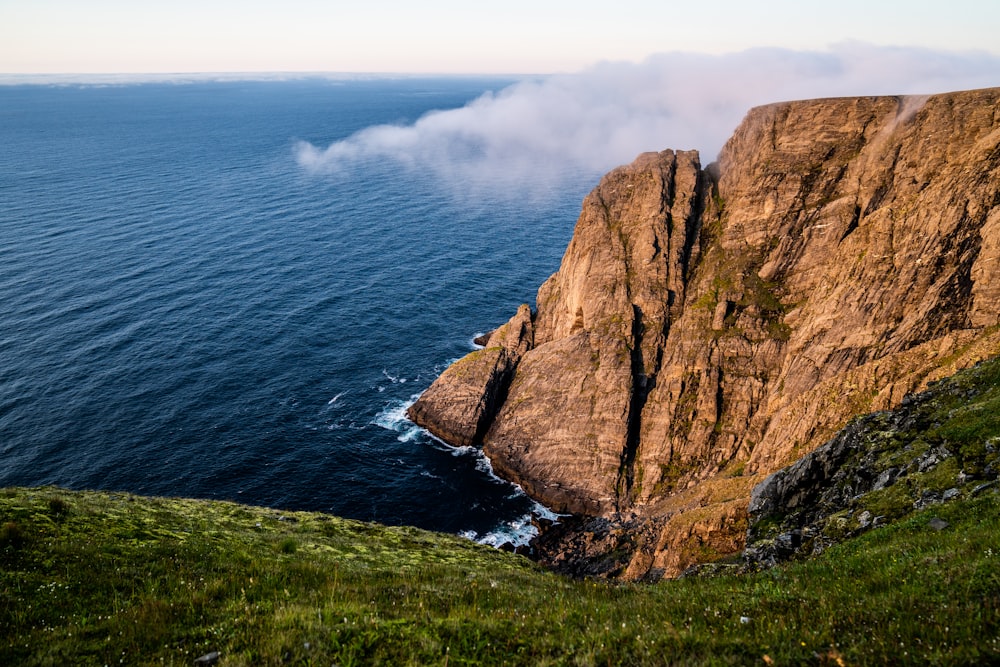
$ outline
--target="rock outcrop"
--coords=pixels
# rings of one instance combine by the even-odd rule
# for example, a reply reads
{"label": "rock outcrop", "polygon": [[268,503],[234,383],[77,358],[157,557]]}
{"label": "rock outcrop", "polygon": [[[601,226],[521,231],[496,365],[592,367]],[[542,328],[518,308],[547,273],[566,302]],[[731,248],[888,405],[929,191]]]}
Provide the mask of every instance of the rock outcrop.
{"label": "rock outcrop", "polygon": [[588,562],[619,563],[602,573],[630,578],[674,576],[693,564],[742,549],[750,490],[760,479],[815,449],[855,415],[892,407],[927,383],[1000,351],[1000,88],[932,96],[843,98],[775,104],[752,109],[714,163],[702,169],[697,152],[652,152],[608,174],[587,198],[559,271],[540,287],[534,314],[525,306],[480,349],[448,369],[410,410],[411,418],[451,444],[481,444],[497,472],[557,511],[603,520],[595,533],[583,519],[577,533],[539,542],[539,559],[573,570]]}
{"label": "rock outcrop", "polygon": [[431,430],[440,438],[455,446],[467,446],[471,444],[481,444],[484,435],[494,420],[497,410],[504,402],[513,373],[524,353],[532,347],[533,333],[531,310],[527,305],[522,305],[510,321],[489,335],[483,348],[467,355],[447,368],[435,382],[409,410],[409,416],[416,423],[433,425]]}
{"label": "rock outcrop", "polygon": [[931,385],[926,391],[906,397],[897,409],[869,414],[852,421],[828,441],[793,464],[770,475],[753,489],[748,507],[750,518],[744,559],[749,567],[769,567],[783,560],[817,554],[832,545],[870,529],[892,522],[923,508],[956,499],[970,497],[997,486],[1000,473],[1000,356]]}

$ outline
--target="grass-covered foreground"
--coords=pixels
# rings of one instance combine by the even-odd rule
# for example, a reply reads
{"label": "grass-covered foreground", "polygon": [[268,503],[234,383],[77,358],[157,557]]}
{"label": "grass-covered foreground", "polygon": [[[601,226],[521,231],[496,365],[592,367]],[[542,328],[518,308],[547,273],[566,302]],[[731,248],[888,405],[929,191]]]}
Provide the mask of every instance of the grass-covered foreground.
{"label": "grass-covered foreground", "polygon": [[[191,665],[199,656],[218,651],[218,665],[307,664],[513,665],[969,663],[1000,662],[1000,496],[992,489],[973,499],[942,505],[828,550],[822,557],[753,575],[668,581],[649,586],[571,581],[541,570],[526,560],[455,538],[404,528],[386,528],[310,513],[287,513],[220,502],[150,498],[43,488],[0,490],[0,665],[165,664]],[[934,516],[950,524],[941,531],[927,525]]]}

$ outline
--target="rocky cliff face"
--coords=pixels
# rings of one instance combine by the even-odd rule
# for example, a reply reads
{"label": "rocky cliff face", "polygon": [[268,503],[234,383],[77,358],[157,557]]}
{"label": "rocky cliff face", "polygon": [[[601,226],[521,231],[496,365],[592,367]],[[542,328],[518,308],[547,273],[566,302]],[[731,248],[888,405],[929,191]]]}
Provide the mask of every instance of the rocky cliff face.
{"label": "rocky cliff face", "polygon": [[636,578],[676,574],[692,563],[741,549],[749,494],[755,482],[813,450],[856,414],[892,407],[932,380],[1000,351],[1000,88],[924,97],[845,98],[776,104],[751,110],[714,164],[702,169],[696,152],[649,153],[607,175],[587,199],[559,270],[540,289],[534,314],[525,306],[478,351],[449,368],[410,411],[411,418],[452,444],[481,444],[498,473],[521,484],[529,494],[559,511],[600,519],[601,531],[586,528],[587,520],[539,542],[539,559],[573,568],[589,561],[611,562],[601,573]]}

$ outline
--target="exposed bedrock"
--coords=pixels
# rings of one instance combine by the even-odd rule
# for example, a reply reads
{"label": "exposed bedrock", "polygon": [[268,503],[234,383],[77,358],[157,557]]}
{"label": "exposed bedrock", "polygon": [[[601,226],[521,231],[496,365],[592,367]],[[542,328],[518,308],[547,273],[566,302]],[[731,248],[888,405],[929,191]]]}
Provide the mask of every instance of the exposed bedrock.
{"label": "exposed bedrock", "polygon": [[[856,414],[894,407],[908,393],[1000,350],[1000,88],[923,97],[864,97],[781,103],[752,109],[721,152],[718,162],[702,169],[697,152],[651,152],[608,174],[587,198],[559,270],[540,287],[534,314],[525,306],[480,349],[450,367],[409,411],[412,419],[452,444],[481,444],[497,472],[558,511],[581,515],[577,532],[545,541],[539,558],[583,572],[582,562],[616,563],[602,574],[634,578],[675,575],[693,563],[717,558],[741,549],[750,490],[758,480],[815,449]],[[602,525],[601,539],[581,539],[587,525]]]}

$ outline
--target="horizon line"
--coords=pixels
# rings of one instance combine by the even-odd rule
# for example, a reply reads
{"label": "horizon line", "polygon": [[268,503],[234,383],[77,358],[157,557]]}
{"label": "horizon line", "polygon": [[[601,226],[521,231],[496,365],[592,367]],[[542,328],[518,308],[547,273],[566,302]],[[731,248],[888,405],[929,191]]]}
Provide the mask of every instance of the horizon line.
{"label": "horizon line", "polygon": [[0,85],[74,85],[144,83],[174,83],[258,81],[276,81],[310,79],[324,79],[332,81],[351,81],[377,79],[463,78],[523,79],[534,77],[546,77],[564,73],[560,72],[539,73],[519,72],[495,73],[489,72],[366,72],[305,70],[273,71],[225,71],[132,72],[82,72],[34,73],[0,72]]}

